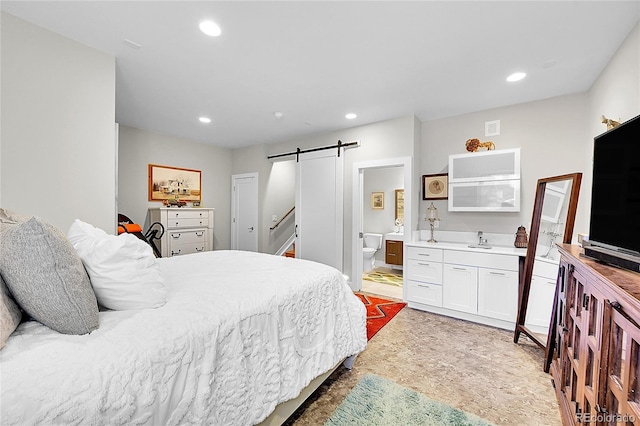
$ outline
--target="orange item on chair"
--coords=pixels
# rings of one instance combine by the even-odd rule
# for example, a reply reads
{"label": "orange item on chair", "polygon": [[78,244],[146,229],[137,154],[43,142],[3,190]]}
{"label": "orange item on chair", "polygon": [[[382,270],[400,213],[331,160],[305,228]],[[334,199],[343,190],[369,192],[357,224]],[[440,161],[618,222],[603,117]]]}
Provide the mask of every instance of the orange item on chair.
{"label": "orange item on chair", "polygon": [[125,233],[123,232],[133,233],[138,232],[142,232],[142,229],[139,224],[120,224],[118,227],[118,234]]}

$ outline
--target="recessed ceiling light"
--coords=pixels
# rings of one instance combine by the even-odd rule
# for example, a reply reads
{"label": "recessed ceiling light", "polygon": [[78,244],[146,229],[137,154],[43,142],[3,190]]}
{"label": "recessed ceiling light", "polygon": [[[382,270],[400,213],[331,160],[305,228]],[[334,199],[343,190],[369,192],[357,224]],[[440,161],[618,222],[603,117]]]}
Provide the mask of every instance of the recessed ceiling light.
{"label": "recessed ceiling light", "polygon": [[211,119],[207,117],[199,117],[199,121],[203,123],[210,123],[211,121]]}
{"label": "recessed ceiling light", "polygon": [[526,77],[526,73],[522,72],[517,72],[508,76],[506,80],[509,82],[514,82],[519,81],[525,78]]}
{"label": "recessed ceiling light", "polygon": [[274,117],[279,120],[280,120],[284,117],[284,113],[280,112],[274,112]]}
{"label": "recessed ceiling light", "polygon": [[202,21],[199,25],[200,30],[205,34],[214,37],[221,35],[221,29],[219,25],[214,22],[209,20],[204,20],[206,21]]}
{"label": "recessed ceiling light", "polygon": [[349,113],[345,115],[345,118],[351,120],[357,118],[357,115],[354,113]]}

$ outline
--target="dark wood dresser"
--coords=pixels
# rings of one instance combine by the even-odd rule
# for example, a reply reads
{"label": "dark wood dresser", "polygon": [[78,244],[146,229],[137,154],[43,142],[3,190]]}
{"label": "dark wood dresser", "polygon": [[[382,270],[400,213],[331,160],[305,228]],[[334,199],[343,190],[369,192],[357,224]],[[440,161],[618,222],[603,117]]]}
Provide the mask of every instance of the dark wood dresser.
{"label": "dark wood dresser", "polygon": [[551,346],[555,349],[549,354],[551,361],[550,369],[564,424],[569,425],[583,424],[640,425],[640,316],[640,274],[605,265],[585,257],[580,247],[571,245],[561,245],[559,249],[561,256],[558,277],[557,309],[556,320],[551,326]]}

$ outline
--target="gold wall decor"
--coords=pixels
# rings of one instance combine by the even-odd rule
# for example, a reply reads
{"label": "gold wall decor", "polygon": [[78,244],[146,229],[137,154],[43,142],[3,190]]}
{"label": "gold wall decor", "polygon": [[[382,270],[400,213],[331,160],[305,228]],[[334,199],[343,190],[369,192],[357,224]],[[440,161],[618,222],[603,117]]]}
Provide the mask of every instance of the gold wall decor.
{"label": "gold wall decor", "polygon": [[201,171],[197,170],[151,164],[148,165],[148,197],[149,201],[177,200],[188,201],[201,201]]}
{"label": "gold wall decor", "polygon": [[495,150],[495,145],[492,141],[480,142],[478,138],[474,138],[472,139],[468,139],[466,142],[465,146],[467,151],[472,152],[477,152],[479,148],[485,148],[488,150]]}
{"label": "gold wall decor", "polygon": [[384,209],[384,192],[372,192],[371,197],[371,208],[374,209]]}
{"label": "gold wall decor", "polygon": [[404,189],[395,189],[395,221],[396,225],[401,226],[399,225],[404,225]]}
{"label": "gold wall decor", "polygon": [[603,114],[602,117],[601,122],[604,124],[606,124],[607,130],[610,130],[620,125],[621,124],[620,121],[616,121],[611,119],[606,118]]}
{"label": "gold wall decor", "polygon": [[448,173],[443,174],[438,174],[422,175],[422,184],[423,200],[441,200],[448,199]]}

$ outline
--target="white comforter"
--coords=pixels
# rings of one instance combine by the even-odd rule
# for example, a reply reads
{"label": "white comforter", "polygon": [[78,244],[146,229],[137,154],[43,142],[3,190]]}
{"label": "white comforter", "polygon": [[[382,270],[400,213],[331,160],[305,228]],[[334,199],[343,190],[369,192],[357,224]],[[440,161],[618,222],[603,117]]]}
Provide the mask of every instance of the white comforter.
{"label": "white comforter", "polygon": [[159,309],[100,312],[100,329],[88,335],[74,336],[59,334],[36,322],[23,323],[0,352],[0,422],[4,425],[46,424],[175,424],[252,425],[266,418],[277,404],[296,397],[312,379],[328,370],[343,358],[360,352],[366,347],[366,315],[364,306],[351,291],[338,270],[313,262],[248,252],[216,251],[159,260],[169,291],[167,304]]}

